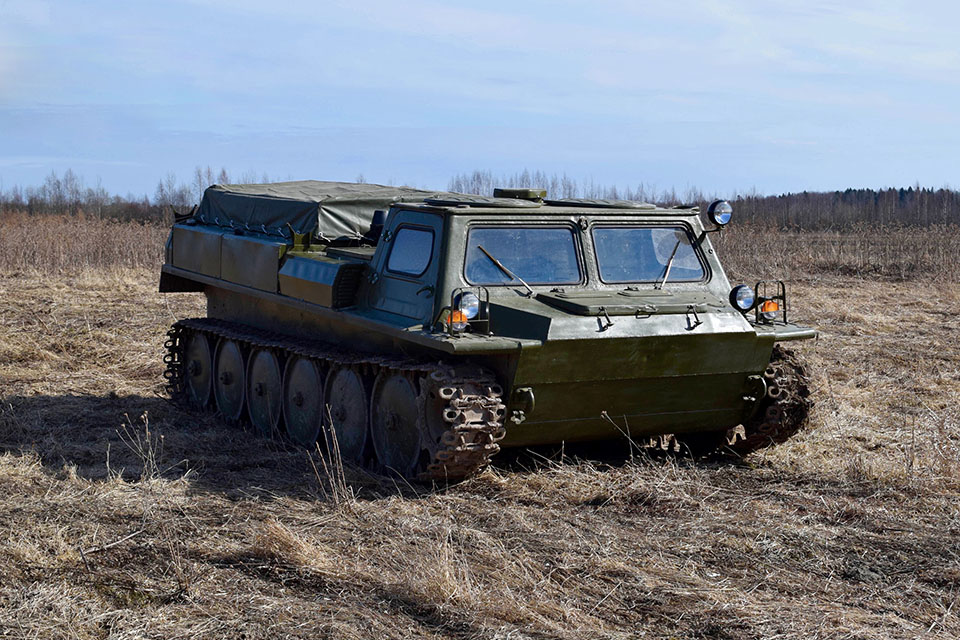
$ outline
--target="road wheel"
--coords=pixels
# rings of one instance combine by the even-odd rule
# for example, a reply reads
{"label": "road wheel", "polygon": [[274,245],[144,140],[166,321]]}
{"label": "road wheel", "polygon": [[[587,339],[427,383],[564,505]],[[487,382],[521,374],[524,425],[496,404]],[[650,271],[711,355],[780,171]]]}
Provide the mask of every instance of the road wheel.
{"label": "road wheel", "polygon": [[418,394],[415,383],[408,375],[384,370],[378,376],[374,384],[371,399],[371,433],[374,449],[379,463],[386,469],[403,477],[414,477],[422,451],[418,405]]}
{"label": "road wheel", "polygon": [[326,425],[327,443],[332,449],[333,439],[330,433],[331,428],[336,438],[336,442],[343,460],[360,463],[366,445],[369,419],[369,397],[362,377],[357,370],[347,367],[334,367],[329,374],[325,388],[325,395],[330,411],[330,423]]}
{"label": "road wheel", "polygon": [[244,407],[245,387],[245,371],[243,354],[239,343],[233,340],[223,338],[218,343],[215,356],[214,375],[213,384],[217,410],[227,421],[239,421],[242,417]]}
{"label": "road wheel", "polygon": [[209,405],[211,390],[211,382],[212,360],[209,340],[205,334],[191,332],[187,339],[184,354],[184,390],[187,403],[195,407],[203,408]]}
{"label": "road wheel", "polygon": [[279,359],[272,350],[258,349],[250,355],[247,374],[246,397],[251,424],[261,437],[271,437],[277,432],[282,412],[282,380]]}
{"label": "road wheel", "polygon": [[296,356],[289,360],[285,369],[283,387],[283,412],[288,436],[296,443],[313,451],[321,430],[324,417],[324,395],[322,374],[317,363],[312,359]]}

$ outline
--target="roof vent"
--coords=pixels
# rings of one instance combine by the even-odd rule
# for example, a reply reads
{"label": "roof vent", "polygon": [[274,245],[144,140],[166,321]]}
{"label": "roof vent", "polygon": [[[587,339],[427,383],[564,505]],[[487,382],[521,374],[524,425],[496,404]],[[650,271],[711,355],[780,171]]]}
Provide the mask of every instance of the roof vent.
{"label": "roof vent", "polygon": [[476,195],[465,195],[451,194],[438,197],[433,197],[424,199],[424,203],[434,206],[453,207],[477,207],[500,208],[536,208],[540,206],[541,202],[509,198],[493,198]]}
{"label": "roof vent", "polygon": [[537,202],[541,202],[546,198],[547,194],[546,190],[542,189],[518,188],[494,188],[494,198],[504,198],[526,200]]}
{"label": "roof vent", "polygon": [[624,200],[602,199],[565,198],[563,199],[551,199],[546,201],[547,205],[559,206],[582,207],[612,209],[639,209],[648,210],[657,208],[653,204],[641,202]]}

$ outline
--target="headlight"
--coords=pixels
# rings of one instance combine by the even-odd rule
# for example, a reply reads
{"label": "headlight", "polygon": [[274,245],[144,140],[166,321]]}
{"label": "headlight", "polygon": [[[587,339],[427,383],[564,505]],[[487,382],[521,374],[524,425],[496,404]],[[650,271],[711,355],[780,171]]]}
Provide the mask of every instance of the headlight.
{"label": "headlight", "polygon": [[730,297],[730,301],[733,306],[742,312],[746,312],[754,307],[756,300],[756,296],[754,291],[749,285],[738,285],[731,290]]}
{"label": "headlight", "polygon": [[458,333],[465,331],[469,325],[469,321],[478,317],[480,310],[481,302],[478,296],[471,292],[467,291],[456,295],[453,300],[452,307],[449,314],[448,321],[451,330]]}
{"label": "headlight", "polygon": [[454,303],[455,310],[458,310],[464,314],[469,321],[476,318],[480,310],[480,300],[477,295],[471,292],[465,292],[457,296]]}
{"label": "headlight", "polygon": [[709,205],[707,212],[709,219],[716,225],[721,227],[729,223],[732,217],[733,209],[729,202],[722,200],[716,200]]}

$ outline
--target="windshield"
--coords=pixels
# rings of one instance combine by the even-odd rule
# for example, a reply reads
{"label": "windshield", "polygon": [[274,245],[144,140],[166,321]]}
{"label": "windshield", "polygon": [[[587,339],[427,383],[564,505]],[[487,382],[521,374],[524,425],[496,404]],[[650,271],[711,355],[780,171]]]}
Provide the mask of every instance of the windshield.
{"label": "windshield", "polygon": [[685,229],[677,227],[598,227],[593,229],[593,237],[601,281],[612,283],[656,282],[664,277],[667,264],[676,246],[676,251],[670,271],[669,278],[670,282],[697,281],[704,279],[705,272],[697,252],[692,245],[690,236]]}
{"label": "windshield", "polygon": [[465,269],[466,281],[476,285],[495,285],[515,282],[478,248],[480,246],[509,270],[530,284],[576,284],[582,280],[573,231],[570,227],[510,227],[473,227],[468,233]]}

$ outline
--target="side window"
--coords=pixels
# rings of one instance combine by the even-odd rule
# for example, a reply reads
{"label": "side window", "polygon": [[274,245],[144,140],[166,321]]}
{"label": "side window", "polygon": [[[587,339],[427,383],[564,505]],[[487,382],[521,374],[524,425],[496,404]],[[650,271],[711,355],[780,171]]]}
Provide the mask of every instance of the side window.
{"label": "side window", "polygon": [[414,277],[422,276],[431,262],[434,240],[433,230],[412,227],[402,227],[396,232],[387,262],[387,271]]}

